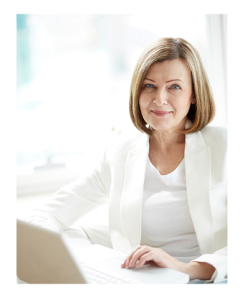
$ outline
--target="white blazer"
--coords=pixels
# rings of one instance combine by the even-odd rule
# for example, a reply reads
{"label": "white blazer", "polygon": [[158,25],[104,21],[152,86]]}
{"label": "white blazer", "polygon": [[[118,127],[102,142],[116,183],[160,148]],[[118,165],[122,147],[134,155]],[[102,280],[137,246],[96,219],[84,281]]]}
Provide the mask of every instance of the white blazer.
{"label": "white blazer", "polygon": [[[146,164],[149,151],[149,136],[140,132],[137,135],[107,147],[100,165],[89,175],[84,178],[79,178],[68,186],[63,187],[54,196],[54,201],[46,206],[46,214],[59,225],[59,230],[64,230],[96,206],[109,201],[109,226],[110,236],[113,248],[129,254],[141,241],[141,213]],[[206,126],[203,130],[193,134],[186,135],[185,154],[185,162],[187,193],[190,212],[202,256],[195,260],[211,263],[216,269],[216,275],[215,282],[224,280],[227,274],[226,250],[227,242],[227,221],[226,198],[227,191],[226,184],[226,155],[227,151],[226,136],[226,128]]]}

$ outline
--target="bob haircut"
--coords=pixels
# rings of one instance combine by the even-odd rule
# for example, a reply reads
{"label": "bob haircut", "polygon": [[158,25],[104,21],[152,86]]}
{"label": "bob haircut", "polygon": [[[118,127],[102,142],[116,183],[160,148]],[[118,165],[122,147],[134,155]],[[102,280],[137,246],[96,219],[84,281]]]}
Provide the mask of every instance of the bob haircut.
{"label": "bob haircut", "polygon": [[154,63],[168,61],[166,60],[180,59],[185,62],[191,71],[193,91],[196,101],[196,103],[191,105],[187,115],[187,119],[191,120],[193,124],[190,128],[186,129],[180,132],[185,134],[198,132],[211,122],[215,114],[215,106],[211,88],[209,82],[208,78],[199,54],[195,48],[190,43],[183,39],[179,38],[160,38],[148,46],[143,52],[137,62],[132,78],[130,89],[129,109],[132,122],[139,131],[144,132],[151,136],[153,131],[150,126],[148,126],[142,116],[139,105],[139,98],[141,91],[144,78],[148,70]]}

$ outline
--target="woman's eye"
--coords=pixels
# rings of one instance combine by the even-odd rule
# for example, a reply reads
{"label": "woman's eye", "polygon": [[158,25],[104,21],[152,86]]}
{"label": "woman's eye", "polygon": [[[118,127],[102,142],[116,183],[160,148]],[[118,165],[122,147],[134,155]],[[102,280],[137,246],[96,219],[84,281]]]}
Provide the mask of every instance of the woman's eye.
{"label": "woman's eye", "polygon": [[175,89],[179,89],[181,88],[177,85],[173,85],[172,88]]}
{"label": "woman's eye", "polygon": [[148,88],[153,88],[153,85],[151,84],[145,84],[145,87]]}

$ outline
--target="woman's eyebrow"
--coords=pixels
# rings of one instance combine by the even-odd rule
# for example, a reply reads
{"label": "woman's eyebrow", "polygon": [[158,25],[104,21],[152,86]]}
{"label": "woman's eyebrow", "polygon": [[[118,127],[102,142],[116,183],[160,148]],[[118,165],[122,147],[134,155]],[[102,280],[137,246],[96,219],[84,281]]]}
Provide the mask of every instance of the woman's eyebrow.
{"label": "woman's eyebrow", "polygon": [[166,81],[166,83],[173,81],[179,81],[184,82],[179,79],[174,79],[172,80]]}
{"label": "woman's eyebrow", "polygon": [[156,82],[154,80],[147,78],[143,78],[154,82]]}

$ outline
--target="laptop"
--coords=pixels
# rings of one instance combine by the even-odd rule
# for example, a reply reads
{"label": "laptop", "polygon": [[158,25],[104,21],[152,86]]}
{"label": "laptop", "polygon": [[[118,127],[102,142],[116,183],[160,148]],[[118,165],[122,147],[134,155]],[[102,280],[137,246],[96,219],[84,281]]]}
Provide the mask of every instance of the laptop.
{"label": "laptop", "polygon": [[99,245],[88,246],[80,252],[79,257],[70,244],[68,238],[65,233],[57,233],[17,219],[17,277],[20,282],[28,283],[53,284],[76,284],[151,284],[166,284],[175,283],[177,284],[189,282],[189,275],[173,270],[156,266],[152,261],[139,268],[120,268],[127,254]]}

